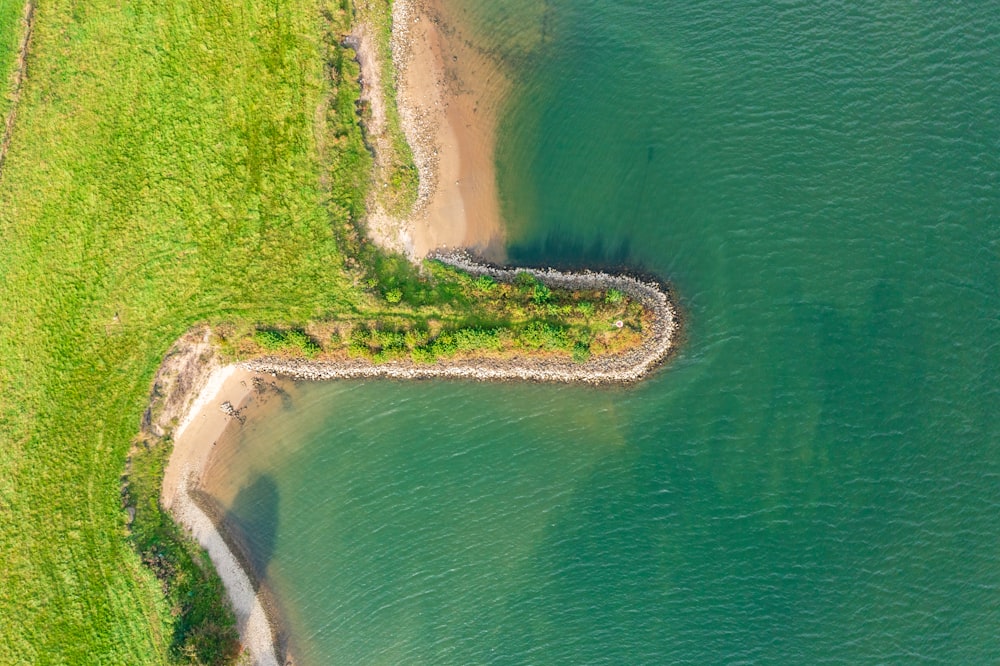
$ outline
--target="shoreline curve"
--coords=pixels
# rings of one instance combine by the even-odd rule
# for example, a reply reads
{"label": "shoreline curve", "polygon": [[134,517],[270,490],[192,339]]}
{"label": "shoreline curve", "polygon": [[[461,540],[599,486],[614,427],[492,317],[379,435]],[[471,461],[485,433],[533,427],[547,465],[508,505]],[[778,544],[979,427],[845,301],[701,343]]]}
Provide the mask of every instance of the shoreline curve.
{"label": "shoreline curve", "polygon": [[239,544],[230,543],[235,537],[198,502],[198,488],[209,464],[215,443],[227,431],[242,424],[241,409],[262,381],[261,375],[278,375],[295,380],[328,380],[378,377],[400,379],[446,378],[485,381],[524,381],[578,383],[594,385],[630,384],[641,380],[670,357],[681,322],[666,286],[627,275],[598,272],[564,272],[551,269],[507,268],[481,263],[465,252],[431,255],[437,260],[476,276],[488,275],[499,281],[512,281],[518,273],[527,272],[549,286],[570,289],[617,289],[637,300],[653,313],[653,326],[640,346],[627,352],[593,358],[582,364],[568,359],[537,358],[440,361],[430,366],[401,361],[379,364],[360,359],[340,362],[266,358],[222,365],[211,346],[209,328],[197,329],[182,337],[167,356],[160,374],[166,374],[169,364],[186,367],[186,375],[178,382],[168,400],[179,407],[160,419],[175,418],[174,443],[161,488],[161,501],[178,523],[205,548],[226,589],[227,597],[235,612],[241,640],[254,664],[277,664],[293,659],[280,645],[281,621],[272,605],[262,595],[264,586],[241,558]]}

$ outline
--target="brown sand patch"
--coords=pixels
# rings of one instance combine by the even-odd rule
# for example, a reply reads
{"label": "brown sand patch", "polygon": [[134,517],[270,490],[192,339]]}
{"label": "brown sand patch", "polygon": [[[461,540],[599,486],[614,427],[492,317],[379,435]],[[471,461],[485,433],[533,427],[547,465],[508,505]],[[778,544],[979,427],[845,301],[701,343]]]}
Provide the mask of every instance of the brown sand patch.
{"label": "brown sand patch", "polygon": [[[494,160],[497,111],[510,84],[495,61],[473,47],[463,26],[446,12],[441,0],[398,0],[394,3],[392,46],[399,113],[404,133],[412,149],[420,180],[418,199],[410,216],[404,220],[394,218],[376,204],[370,206],[368,224],[370,236],[384,247],[405,252],[417,260],[435,249],[468,247],[493,260],[503,260],[503,229],[501,223]],[[376,138],[384,133],[384,103],[373,100],[382,94],[370,37],[362,26],[355,35],[366,91],[372,111],[367,134]],[[378,164],[378,140],[373,142]]]}

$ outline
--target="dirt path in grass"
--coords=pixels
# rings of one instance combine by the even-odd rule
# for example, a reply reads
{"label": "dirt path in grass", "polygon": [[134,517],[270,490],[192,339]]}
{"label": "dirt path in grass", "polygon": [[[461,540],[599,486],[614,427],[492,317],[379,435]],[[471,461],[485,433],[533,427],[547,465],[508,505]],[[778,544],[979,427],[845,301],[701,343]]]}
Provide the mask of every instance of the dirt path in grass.
{"label": "dirt path in grass", "polygon": [[19,46],[16,66],[14,70],[10,84],[11,106],[5,120],[3,138],[0,144],[0,178],[2,175],[7,153],[12,139],[14,126],[24,80],[27,72],[27,56],[34,25],[35,7],[33,0],[27,0],[22,17],[23,33]]}

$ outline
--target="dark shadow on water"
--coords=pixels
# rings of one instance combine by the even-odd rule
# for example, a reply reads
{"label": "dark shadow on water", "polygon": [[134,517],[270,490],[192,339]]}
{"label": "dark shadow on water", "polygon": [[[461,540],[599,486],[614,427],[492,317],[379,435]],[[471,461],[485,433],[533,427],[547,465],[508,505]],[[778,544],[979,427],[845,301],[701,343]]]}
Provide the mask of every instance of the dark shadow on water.
{"label": "dark shadow on water", "polygon": [[508,254],[513,264],[529,266],[544,266],[564,270],[578,270],[587,269],[614,272],[625,271],[629,272],[642,271],[642,267],[632,262],[631,243],[627,238],[613,243],[600,234],[589,239],[563,232],[557,229],[550,232],[543,238],[535,239],[530,242],[512,244],[508,249]]}
{"label": "dark shadow on water", "polygon": [[256,477],[253,482],[241,489],[236,496],[224,519],[226,527],[235,541],[243,546],[241,555],[246,559],[254,574],[253,578],[259,580],[263,577],[275,551],[278,523],[280,497],[276,481],[269,475],[263,474]]}
{"label": "dark shadow on water", "polygon": [[266,474],[257,476],[253,481],[238,492],[231,506],[227,509],[210,494],[199,488],[189,488],[191,499],[210,518],[231,552],[245,572],[263,607],[269,623],[278,655],[286,655],[288,637],[285,631],[281,613],[275,598],[266,584],[266,570],[275,552],[279,510],[279,491],[273,478]]}

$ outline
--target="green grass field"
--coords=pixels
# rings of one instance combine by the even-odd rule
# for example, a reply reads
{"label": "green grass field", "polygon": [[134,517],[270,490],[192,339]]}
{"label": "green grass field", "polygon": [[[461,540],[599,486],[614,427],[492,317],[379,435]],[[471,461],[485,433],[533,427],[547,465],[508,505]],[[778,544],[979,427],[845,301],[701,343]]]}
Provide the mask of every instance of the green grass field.
{"label": "green grass field", "polygon": [[0,133],[2,133],[3,123],[10,109],[11,101],[11,83],[13,71],[15,67],[17,51],[22,33],[22,16],[24,8],[24,0],[0,0]]}
{"label": "green grass field", "polygon": [[[278,324],[286,330],[341,320],[364,322],[388,314],[390,326],[370,325],[381,337],[364,340],[369,355],[378,355],[408,330],[402,323],[433,321],[440,299],[405,261],[373,251],[357,232],[373,170],[355,112],[357,66],[339,43],[351,17],[342,0],[129,0],[53,0],[40,3],[15,133],[0,186],[0,664],[139,664],[189,661],[188,624],[197,613],[175,588],[166,597],[153,571],[142,564],[129,535],[121,500],[122,476],[156,368],[171,343],[195,323],[208,322],[247,332]],[[453,311],[436,313],[457,326],[453,344],[472,349],[494,346],[495,328],[514,322],[545,348],[544,329],[529,329],[532,313],[545,320],[563,316],[527,285],[516,308],[489,322],[464,321]],[[140,515],[137,543],[145,553],[171,549],[191,572],[193,557],[160,540],[175,538],[156,512]],[[13,63],[23,4],[0,0],[0,69]],[[139,482],[130,490],[154,505],[159,454],[142,462]],[[588,326],[593,312],[569,308]]]}
{"label": "green grass field", "polygon": [[[331,58],[320,2],[92,0],[43,3],[37,11],[30,73],[0,191],[0,581],[0,663],[157,663],[169,659],[172,625],[168,606],[151,572],[142,567],[127,538],[119,497],[125,458],[160,358],[171,343],[195,321],[228,319],[298,321],[356,307],[356,293],[348,287],[330,221],[344,222],[363,202],[365,176],[350,173],[359,161],[357,128],[326,103],[325,63]],[[319,149],[337,169],[320,180]],[[335,6],[326,8],[335,22],[340,14]]]}

